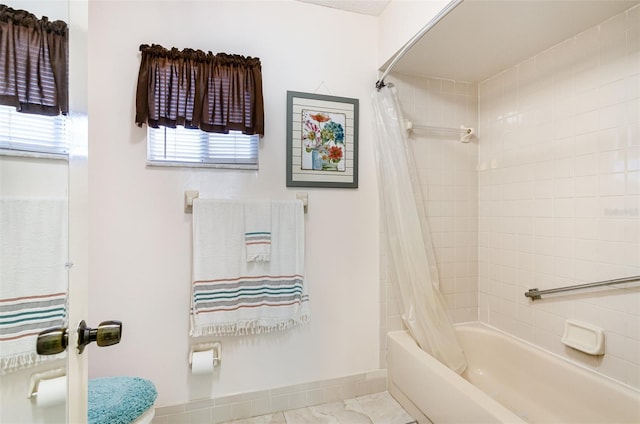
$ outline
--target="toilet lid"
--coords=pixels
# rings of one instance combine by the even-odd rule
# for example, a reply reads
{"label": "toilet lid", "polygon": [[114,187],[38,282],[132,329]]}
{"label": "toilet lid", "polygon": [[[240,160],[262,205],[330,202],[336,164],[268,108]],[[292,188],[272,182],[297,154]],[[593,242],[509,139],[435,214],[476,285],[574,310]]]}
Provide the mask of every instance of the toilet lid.
{"label": "toilet lid", "polygon": [[153,406],[157,395],[157,390],[151,381],[137,377],[120,376],[91,379],[88,384],[88,424],[128,424],[133,422]]}

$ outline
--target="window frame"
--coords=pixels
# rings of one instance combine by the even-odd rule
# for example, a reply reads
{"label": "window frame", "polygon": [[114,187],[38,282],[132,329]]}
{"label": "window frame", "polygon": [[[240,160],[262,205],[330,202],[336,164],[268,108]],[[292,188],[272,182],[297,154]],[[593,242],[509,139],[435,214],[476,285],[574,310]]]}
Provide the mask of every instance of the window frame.
{"label": "window frame", "polygon": [[[52,159],[68,161],[71,149],[70,124],[69,115],[61,115],[51,116],[19,112],[12,106],[0,105],[0,123],[8,123],[9,125],[3,125],[0,134],[0,138],[17,138],[13,145],[0,145],[0,156]],[[43,136],[48,131],[55,136],[48,139]],[[15,118],[19,121],[15,126],[10,124]],[[19,140],[34,140],[38,143],[29,143]],[[36,146],[44,146],[40,151]],[[40,127],[41,131],[33,130]],[[51,142],[52,138],[56,141]]]}
{"label": "window frame", "polygon": [[[211,168],[226,169],[259,170],[259,148],[260,136],[257,134],[250,135],[244,134],[238,131],[231,131],[227,134],[205,132],[197,128],[188,128],[178,125],[176,128],[161,126],[157,128],[147,126],[147,141],[146,145],[147,153],[147,158],[146,162],[147,166],[195,168]],[[215,161],[196,161],[169,159],[159,159],[152,156],[152,144],[157,135],[152,136],[152,132],[164,131],[164,140],[155,140],[155,142],[164,144],[163,150],[166,151],[168,142],[167,135],[168,130],[177,132],[186,131],[197,131],[200,139],[199,143],[200,147],[201,157],[207,157],[211,159],[209,155],[202,155],[202,152],[208,152],[211,144],[215,138],[226,137],[235,137],[242,136],[250,138],[255,143],[250,150],[255,150],[255,163],[251,163]],[[181,134],[174,134],[172,137],[179,138]],[[174,147],[187,147],[177,145]],[[162,146],[156,146],[159,150]]]}

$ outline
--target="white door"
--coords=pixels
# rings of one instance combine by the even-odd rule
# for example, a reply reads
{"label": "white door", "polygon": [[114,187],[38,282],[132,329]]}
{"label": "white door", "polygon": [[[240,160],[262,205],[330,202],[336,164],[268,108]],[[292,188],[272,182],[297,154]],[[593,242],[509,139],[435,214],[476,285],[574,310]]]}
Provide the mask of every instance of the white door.
{"label": "white door", "polygon": [[[87,320],[89,287],[88,274],[88,194],[88,123],[87,74],[88,0],[73,0],[69,2],[69,80],[72,139],[69,168],[69,257],[73,265],[69,271],[69,303],[68,307],[69,327],[69,339],[67,373],[68,378],[67,423],[82,424],[87,422],[87,393],[89,349],[85,349],[81,355],[77,351],[77,327],[81,320]],[[98,323],[87,323],[90,327]]]}
{"label": "white door", "polygon": [[[46,362],[40,365],[11,372],[0,377],[2,389],[0,423],[40,423],[44,424],[87,423],[87,377],[89,348],[80,356],[77,350],[77,324],[87,317],[88,277],[88,209],[87,106],[87,60],[88,0],[5,0],[0,2],[16,10],[25,9],[38,17],[47,16],[51,21],[61,19],[69,24],[69,87],[70,109],[69,124],[72,131],[72,145],[69,163],[33,158],[0,157],[0,168],[3,181],[1,195],[14,196],[68,196],[68,241],[69,249],[67,258],[70,264],[68,275],[68,336],[67,359]],[[66,366],[67,388],[66,405],[63,401],[47,407],[38,406],[37,397],[29,397],[30,392],[37,390],[37,386],[32,387],[31,380],[36,373]],[[1,281],[3,286],[10,281]]]}
{"label": "white door", "polygon": [[[80,155],[69,162],[38,157],[27,157],[3,156],[0,160],[2,180],[0,197],[37,198],[68,198],[70,212],[65,224],[70,230],[69,237],[62,244],[70,244],[69,256],[61,249],[59,256],[75,262],[76,266],[69,271],[71,289],[69,317],[72,324],[80,313],[86,317],[87,267],[86,216],[86,155]],[[9,368],[9,372],[1,377],[0,423],[86,423],[87,356],[78,356],[73,348],[75,341],[74,329],[70,328],[70,346],[67,350],[67,359],[59,359],[20,369]],[[0,3],[17,10],[26,10],[39,17],[46,16],[50,21],[62,20],[70,24],[70,85],[71,111],[86,111],[86,54],[82,54],[80,46],[86,45],[86,6],[84,2],[64,0],[4,0]],[[51,406],[45,407],[38,403],[37,396],[29,396],[39,388],[31,382],[36,374],[60,369],[62,373],[67,368],[68,381],[67,401],[51,402]],[[76,137],[76,147],[86,144],[86,127],[83,137]],[[5,290],[12,282],[4,278],[0,283]],[[18,277],[12,281],[21,281]]]}
{"label": "white door", "polygon": [[88,316],[88,254],[87,185],[87,168],[88,162],[86,157],[72,157],[70,161],[70,168],[69,237],[70,260],[73,264],[69,272],[69,300],[68,305],[69,329],[69,344],[67,349],[68,361],[67,366],[68,386],[67,409],[68,423],[87,423],[87,398],[88,360],[90,349],[85,349],[83,353],[79,355],[77,347],[78,342],[77,325]]}

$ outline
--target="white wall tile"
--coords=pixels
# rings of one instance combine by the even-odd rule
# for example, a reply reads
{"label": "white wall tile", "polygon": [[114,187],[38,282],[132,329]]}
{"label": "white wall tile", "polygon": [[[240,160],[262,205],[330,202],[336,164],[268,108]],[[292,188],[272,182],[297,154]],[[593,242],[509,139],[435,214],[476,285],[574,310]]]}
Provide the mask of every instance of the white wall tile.
{"label": "white wall tile", "polygon": [[[456,136],[445,137],[425,132],[416,132],[412,137],[413,154],[417,164],[423,194],[441,279],[440,286],[454,321],[477,319],[478,235],[478,175],[476,168],[478,162],[477,143],[461,144]],[[404,88],[398,95],[404,113],[413,112],[411,119],[420,124],[457,128],[461,125],[477,128],[478,91],[474,84],[428,77],[422,78],[392,75],[393,82]],[[387,307],[387,323],[394,321],[399,308]],[[426,109],[421,109],[419,105],[426,105]],[[501,93],[503,87],[496,87]]]}
{"label": "white wall tile", "polygon": [[626,154],[626,171],[636,171],[640,170],[640,148],[636,147],[628,147]]}
{"label": "white wall tile", "polygon": [[640,195],[640,172],[628,172],[626,175],[626,195]]}
{"label": "white wall tile", "polygon": [[621,173],[607,174],[600,174],[598,178],[599,194],[602,196],[620,196],[625,194],[626,190],[626,177],[625,173],[619,172]]}
{"label": "white wall tile", "polygon": [[625,150],[614,150],[612,151],[607,151],[601,152],[598,156],[598,171],[601,173],[606,173],[625,172]]}
{"label": "white wall tile", "polygon": [[[526,301],[521,292],[533,287],[545,288],[640,274],[640,191],[639,91],[640,7],[635,7],[486,80],[479,85],[479,149],[480,169],[478,183],[479,224],[478,287],[480,319],[629,384],[639,387],[640,293],[624,286],[596,290],[571,297],[558,296],[552,301]],[[604,360],[599,361],[567,352],[559,341],[566,318],[577,318],[605,328],[610,341]],[[526,153],[512,134],[505,136],[505,112],[525,117],[532,111],[534,118],[531,123],[532,142],[526,145]],[[501,89],[506,86],[518,96],[506,96]],[[517,225],[510,230],[507,221],[512,215]],[[518,286],[508,282],[515,273]],[[525,171],[519,163],[530,164],[530,170]],[[516,86],[510,76],[517,71]],[[516,301],[515,316],[510,302]]]}
{"label": "white wall tile", "polygon": [[[624,287],[607,289],[605,296],[598,292],[584,294],[576,300],[559,298],[552,302],[528,302],[521,293],[534,286],[544,288],[640,273],[640,174],[640,9],[636,7],[516,65],[477,85],[449,80],[396,76],[402,107],[412,120],[430,125],[455,125],[469,117],[465,125],[478,127],[478,140],[473,149],[423,136],[413,150],[421,165],[420,173],[442,281],[441,286],[455,322],[480,319],[636,387],[640,387],[640,294]],[[601,363],[586,356],[568,352],[559,341],[566,318],[576,318],[602,326],[612,336],[607,358]],[[387,325],[401,326],[398,309],[386,305]]]}

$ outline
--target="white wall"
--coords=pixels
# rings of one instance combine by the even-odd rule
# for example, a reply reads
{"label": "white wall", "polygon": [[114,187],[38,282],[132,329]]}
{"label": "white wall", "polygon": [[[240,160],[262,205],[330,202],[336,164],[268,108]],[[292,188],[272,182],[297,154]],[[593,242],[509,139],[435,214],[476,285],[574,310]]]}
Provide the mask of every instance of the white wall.
{"label": "white wall", "polygon": [[[633,386],[640,387],[640,292],[636,284],[584,293],[567,294],[532,303],[524,297],[524,291],[534,287],[542,289],[640,274],[640,7],[636,7],[547,50],[481,83],[479,87],[480,162],[479,185],[479,289],[480,319],[563,356],[572,358],[602,373]],[[606,355],[597,359],[577,353],[560,343],[566,318],[579,319],[604,328],[606,332]]]}
{"label": "white wall", "polygon": [[[377,18],[291,1],[217,2],[128,2],[92,1],[89,6],[90,268],[90,323],[119,318],[124,324],[122,343],[102,350],[91,345],[91,377],[128,374],[153,379],[159,391],[158,406],[170,405],[201,397],[220,396],[349,375],[378,368],[379,319],[378,222],[377,191],[373,157],[370,97],[376,78]],[[187,360],[189,346],[188,323],[191,258],[191,216],[183,213],[183,192],[188,189],[200,190],[200,197],[293,199],[297,191],[309,191],[309,212],[306,216],[306,275],[311,298],[312,318],[310,324],[278,334],[222,339],[223,363],[215,377],[203,386],[190,378]],[[260,172],[146,167],[145,129],[134,126],[135,89],[140,59],[138,48],[143,43],[256,56],[262,60],[265,109],[265,136],[260,143]],[[289,189],[285,188],[286,90],[313,92],[360,99],[360,138],[359,189]]]}
{"label": "white wall", "polygon": [[30,197],[56,197],[65,198],[68,194],[68,173],[66,160],[50,159],[14,156],[0,156],[0,195],[4,197]]}
{"label": "white wall", "polygon": [[383,65],[396,54],[399,50],[450,2],[446,0],[392,0],[385,8],[379,17],[378,56],[378,68]]}

